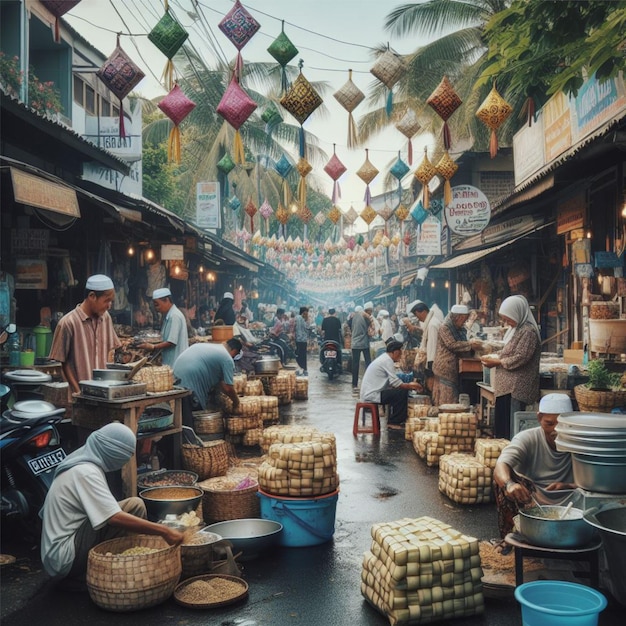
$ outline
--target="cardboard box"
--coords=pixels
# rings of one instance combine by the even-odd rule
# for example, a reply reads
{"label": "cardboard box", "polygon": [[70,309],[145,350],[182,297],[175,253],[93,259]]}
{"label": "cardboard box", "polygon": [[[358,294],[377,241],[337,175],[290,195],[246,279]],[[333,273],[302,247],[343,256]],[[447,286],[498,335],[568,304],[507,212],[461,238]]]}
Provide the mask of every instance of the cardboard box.
{"label": "cardboard box", "polygon": [[583,350],[573,349],[565,349],[563,352],[563,359],[564,363],[571,364],[582,365],[583,357]]}

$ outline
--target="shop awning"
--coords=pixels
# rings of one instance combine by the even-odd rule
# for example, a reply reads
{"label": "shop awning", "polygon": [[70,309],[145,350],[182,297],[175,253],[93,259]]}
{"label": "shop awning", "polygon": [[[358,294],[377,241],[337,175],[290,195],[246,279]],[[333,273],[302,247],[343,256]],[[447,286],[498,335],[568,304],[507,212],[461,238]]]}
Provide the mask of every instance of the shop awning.
{"label": "shop awning", "polygon": [[51,211],[73,218],[81,218],[77,195],[74,189],[59,182],[55,182],[38,175],[29,173],[10,167],[14,198],[17,203]]}
{"label": "shop awning", "polygon": [[465,265],[471,264],[519,240],[552,224],[553,222],[541,225],[530,233],[526,233],[502,243],[475,251],[462,254],[448,259],[441,263],[431,266],[431,269],[453,269]]}
{"label": "shop awning", "polygon": [[404,288],[411,284],[415,279],[417,274],[417,270],[416,270],[409,273],[401,278],[401,284],[402,288]]}

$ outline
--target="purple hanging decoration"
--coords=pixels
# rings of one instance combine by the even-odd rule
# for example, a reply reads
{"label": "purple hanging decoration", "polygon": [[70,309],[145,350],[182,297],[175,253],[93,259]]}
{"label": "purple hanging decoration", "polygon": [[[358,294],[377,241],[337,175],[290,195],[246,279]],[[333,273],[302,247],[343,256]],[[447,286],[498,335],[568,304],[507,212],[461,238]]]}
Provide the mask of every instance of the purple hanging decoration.
{"label": "purple hanging decoration", "polygon": [[335,144],[333,144],[333,155],[324,168],[324,171],[330,176],[333,181],[332,202],[335,205],[340,197],[341,199],[341,192],[338,180],[347,170],[345,166],[336,155],[335,150]]}

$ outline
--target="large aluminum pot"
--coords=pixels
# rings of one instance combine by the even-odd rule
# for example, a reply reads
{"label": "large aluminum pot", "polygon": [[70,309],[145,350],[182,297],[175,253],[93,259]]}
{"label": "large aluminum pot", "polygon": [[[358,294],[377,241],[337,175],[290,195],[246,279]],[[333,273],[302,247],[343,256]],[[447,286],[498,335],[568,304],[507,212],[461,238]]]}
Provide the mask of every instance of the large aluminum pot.
{"label": "large aluminum pot", "polygon": [[601,456],[589,454],[572,453],[572,467],[575,484],[588,491],[614,494],[621,494],[626,493],[626,458],[619,456]]}
{"label": "large aluminum pot", "polygon": [[564,520],[559,519],[560,515],[565,511],[566,507],[562,506],[541,506],[520,510],[519,521],[521,534],[533,545],[551,548],[574,548],[589,544],[593,538],[595,533],[594,529],[583,520],[583,510],[571,508]]}
{"label": "large aluminum pot", "polygon": [[280,358],[273,356],[265,356],[258,360],[254,364],[256,374],[277,374],[279,370],[280,366]]}

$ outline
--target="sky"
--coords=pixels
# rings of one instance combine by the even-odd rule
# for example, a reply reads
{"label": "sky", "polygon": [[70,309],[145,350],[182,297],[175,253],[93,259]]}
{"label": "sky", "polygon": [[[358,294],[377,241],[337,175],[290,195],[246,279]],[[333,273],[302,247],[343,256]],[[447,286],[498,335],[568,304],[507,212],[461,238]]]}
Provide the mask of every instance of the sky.
{"label": "sky", "polygon": [[[401,148],[403,160],[407,161],[406,138],[394,128],[368,140],[368,144],[353,150],[347,148],[348,114],[331,95],[348,80],[348,70],[353,69],[352,81],[367,95],[376,78],[369,72],[375,60],[372,54],[372,47],[388,43],[396,53],[407,54],[423,43],[413,37],[391,38],[384,28],[385,17],[394,7],[405,2],[377,0],[247,0],[242,3],[261,25],[260,30],[242,50],[243,61],[274,61],[266,49],[280,33],[283,19],[286,34],[300,52],[290,64],[303,60],[303,75],[310,81],[327,81],[330,87],[322,96],[329,113],[326,117],[316,110],[303,126],[318,137],[320,148],[331,158],[335,144],[338,157],[349,170],[339,179],[342,195],[338,204],[345,211],[352,205],[358,213],[364,208],[365,184],[355,173],[365,161],[365,148],[369,149],[369,159],[381,172],[370,185],[372,195],[383,193],[383,176]],[[149,98],[167,94],[158,81],[167,59],[145,36],[164,14],[164,0],[83,0],[64,16],[74,28],[105,55],[112,53],[116,43],[116,31],[133,34],[121,38],[121,46],[146,74],[146,78],[137,86],[136,91]],[[233,59],[237,49],[216,26],[233,5],[233,0],[169,0],[169,6],[173,14],[190,33],[190,39],[210,64],[219,54],[221,59]],[[413,140],[414,170],[425,146],[432,148],[433,140],[429,135],[417,135]],[[324,162],[316,165],[312,175],[330,197],[333,181],[323,170]],[[354,112],[355,120],[368,110],[365,99]],[[295,124],[295,120],[285,111],[284,118]]]}

